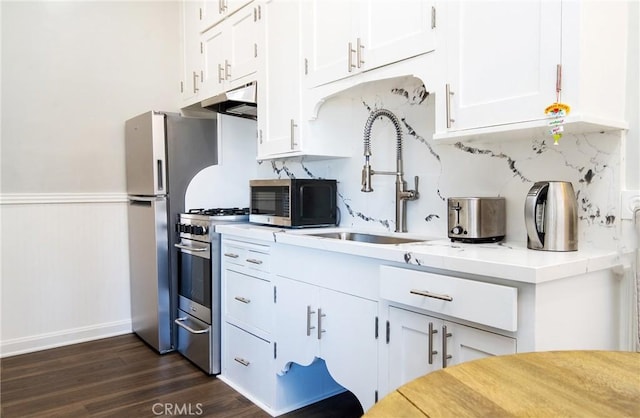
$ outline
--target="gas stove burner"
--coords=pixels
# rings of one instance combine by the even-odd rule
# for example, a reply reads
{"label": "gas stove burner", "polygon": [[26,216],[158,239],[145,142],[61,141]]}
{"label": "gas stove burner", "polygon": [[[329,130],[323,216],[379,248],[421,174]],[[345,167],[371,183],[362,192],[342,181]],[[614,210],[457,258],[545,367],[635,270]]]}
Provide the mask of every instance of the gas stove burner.
{"label": "gas stove burner", "polygon": [[194,214],[210,216],[222,216],[245,215],[249,215],[249,208],[236,208],[216,208],[206,209],[202,208],[190,209],[188,211],[189,214]]}
{"label": "gas stove burner", "polygon": [[211,216],[219,216],[242,215],[249,215],[249,208],[240,208],[234,207],[236,208],[219,208],[207,209],[202,212],[203,214]]}

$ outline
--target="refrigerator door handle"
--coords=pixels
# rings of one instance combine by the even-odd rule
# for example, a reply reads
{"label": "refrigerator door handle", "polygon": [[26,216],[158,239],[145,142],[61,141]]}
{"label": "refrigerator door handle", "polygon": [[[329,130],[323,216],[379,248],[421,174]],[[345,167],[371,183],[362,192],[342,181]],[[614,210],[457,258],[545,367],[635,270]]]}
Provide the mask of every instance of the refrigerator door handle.
{"label": "refrigerator door handle", "polygon": [[158,158],[157,163],[157,187],[158,191],[163,191],[164,187],[164,183],[163,179],[164,175],[163,166],[163,160]]}

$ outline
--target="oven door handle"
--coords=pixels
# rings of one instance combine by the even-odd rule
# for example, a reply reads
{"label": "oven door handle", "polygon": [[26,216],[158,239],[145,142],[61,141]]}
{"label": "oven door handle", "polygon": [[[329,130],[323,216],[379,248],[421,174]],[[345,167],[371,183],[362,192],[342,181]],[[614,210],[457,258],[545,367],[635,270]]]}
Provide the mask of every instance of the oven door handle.
{"label": "oven door handle", "polygon": [[209,250],[209,248],[207,247],[198,247],[188,246],[176,243],[176,244],[173,245],[177,248],[191,251],[196,252],[205,252]]}
{"label": "oven door handle", "polygon": [[209,332],[209,328],[197,330],[194,329],[183,323],[188,319],[185,317],[180,317],[182,318],[178,318],[174,321],[176,325],[177,325],[193,334],[202,334],[207,333]]}

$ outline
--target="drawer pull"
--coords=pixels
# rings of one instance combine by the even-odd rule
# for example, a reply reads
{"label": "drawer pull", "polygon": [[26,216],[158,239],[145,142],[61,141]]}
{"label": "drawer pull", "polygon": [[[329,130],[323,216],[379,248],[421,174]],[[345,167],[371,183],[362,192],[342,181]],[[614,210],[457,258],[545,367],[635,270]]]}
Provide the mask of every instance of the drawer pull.
{"label": "drawer pull", "polygon": [[250,362],[249,361],[239,357],[235,357],[234,360],[239,363],[246,367],[249,366]]}
{"label": "drawer pull", "polygon": [[239,258],[239,255],[234,253],[224,253],[225,258],[226,257],[233,258]]}
{"label": "drawer pull", "polygon": [[243,303],[248,304],[250,303],[250,299],[245,298],[240,296],[235,296],[234,299]]}
{"label": "drawer pull", "polygon": [[451,302],[453,299],[452,297],[448,295],[432,293],[428,291],[425,291],[413,289],[409,291],[412,294],[438,299]]}
{"label": "drawer pull", "polygon": [[264,262],[261,260],[255,259],[251,259],[249,258],[245,260],[249,263],[260,265]]}

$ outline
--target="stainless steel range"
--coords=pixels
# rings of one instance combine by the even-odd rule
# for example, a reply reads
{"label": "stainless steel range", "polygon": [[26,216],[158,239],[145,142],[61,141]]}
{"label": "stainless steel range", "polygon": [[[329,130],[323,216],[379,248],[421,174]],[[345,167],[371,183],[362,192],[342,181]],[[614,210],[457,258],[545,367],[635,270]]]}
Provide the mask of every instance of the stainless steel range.
{"label": "stainless steel range", "polygon": [[178,309],[175,323],[178,327],[177,338],[178,351],[195,364],[209,374],[220,374],[220,365],[221,291],[220,287],[221,279],[221,236],[215,230],[216,225],[239,222],[248,223],[249,208],[217,208],[215,209],[194,209],[180,215],[175,229],[181,241],[174,246],[178,249]]}

